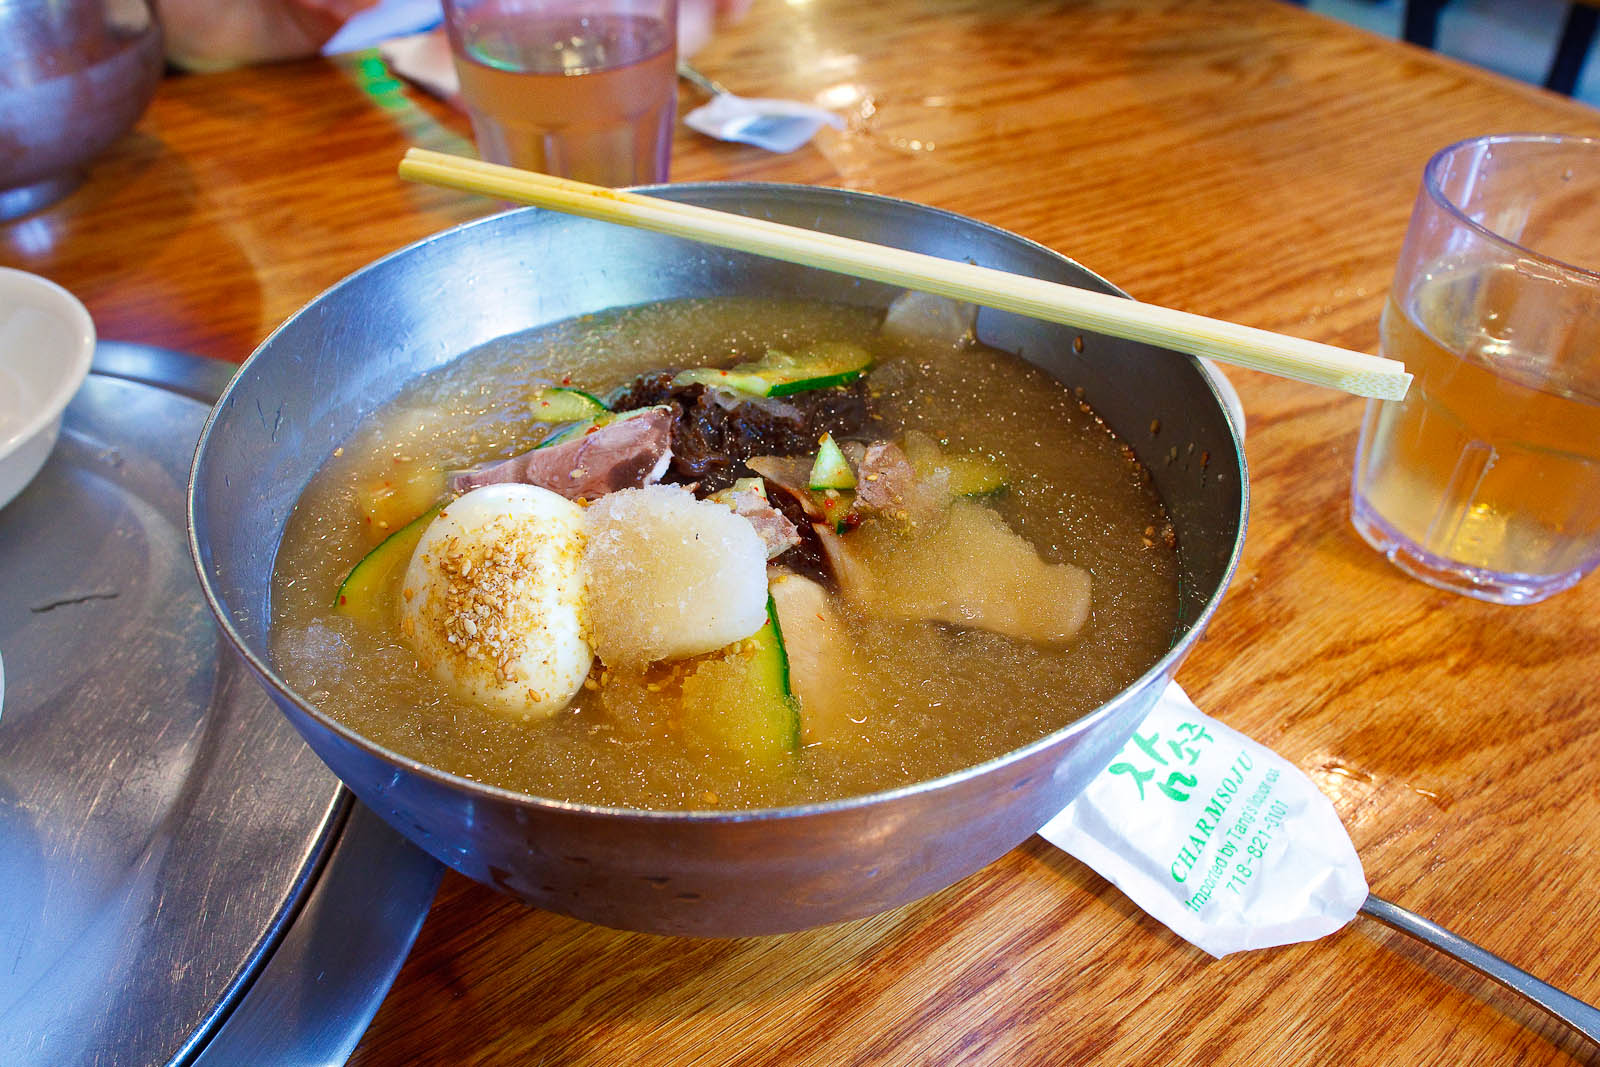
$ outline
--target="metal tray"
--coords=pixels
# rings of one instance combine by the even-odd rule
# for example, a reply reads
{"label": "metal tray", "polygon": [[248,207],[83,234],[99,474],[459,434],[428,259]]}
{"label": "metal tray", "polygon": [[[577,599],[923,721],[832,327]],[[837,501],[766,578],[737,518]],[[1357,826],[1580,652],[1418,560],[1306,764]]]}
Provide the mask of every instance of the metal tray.
{"label": "metal tray", "polygon": [[59,443],[37,480],[0,513],[0,652],[5,658],[5,694],[0,710],[0,1064],[33,1065],[343,1062],[363,1032],[412,944],[436,888],[441,868],[352,800],[219,641],[188,558],[183,522],[185,481],[198,430],[232,366],[142,346],[104,342],[88,381],[68,409]]}

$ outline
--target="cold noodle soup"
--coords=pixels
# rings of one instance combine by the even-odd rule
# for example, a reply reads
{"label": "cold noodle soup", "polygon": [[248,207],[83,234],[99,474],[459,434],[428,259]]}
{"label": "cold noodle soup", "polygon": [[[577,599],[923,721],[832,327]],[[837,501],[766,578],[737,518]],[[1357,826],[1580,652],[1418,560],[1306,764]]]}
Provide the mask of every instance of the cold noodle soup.
{"label": "cold noodle soup", "polygon": [[1096,708],[1144,673],[1172,646],[1177,616],[1177,552],[1171,527],[1146,471],[1069,387],[1019,359],[936,329],[903,328],[878,309],[795,301],[720,299],[662,303],[597,314],[495,341],[412,383],[357,430],[310,481],[289,519],[274,569],[272,652],[278,672],[311,704],[387,749],[469,779],[560,801],[657,810],[775,807],[880,791],[968,767],[1040,738]]}

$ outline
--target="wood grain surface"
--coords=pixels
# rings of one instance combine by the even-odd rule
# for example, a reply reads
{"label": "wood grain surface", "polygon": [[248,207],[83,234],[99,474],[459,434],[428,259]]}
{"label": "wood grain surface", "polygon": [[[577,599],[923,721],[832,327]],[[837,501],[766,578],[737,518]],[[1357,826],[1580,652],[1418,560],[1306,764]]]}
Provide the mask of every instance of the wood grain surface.
{"label": "wood grain surface", "polygon": [[[1600,135],[1600,114],[1573,102],[1268,1],[1023,3],[1018,0],[764,0],[696,58],[702,69],[745,94],[823,100],[849,115],[848,128],[784,158],[678,131],[674,178],[784,180],[873,190],[972,215],[1059,249],[1144,299],[1373,352],[1377,320],[1424,160],[1441,145],[1484,132],[1536,129]],[[1091,871],[1036,838],[953,888],[885,915],[790,936],[732,941],[680,940],[615,932],[540,912],[449,875],[411,958],[353,1059],[354,1064],[663,1064],[1600,1063],[1600,1053],[1486,980],[1362,917],[1321,942],[1212,960],[1149,919]],[[1282,752],[1331,795],[1378,893],[1456,930],[1593,1003],[1600,991],[1600,578],[1536,607],[1496,608],[1431,590],[1395,572],[1350,529],[1346,494],[1362,401],[1241,371],[1253,492],[1248,549],[1225,604],[1178,677],[1204,709]],[[391,78],[370,55],[167,80],[147,116],[60,206],[0,227],[0,261],[51,276],[85,298],[104,335],[238,360],[308,298],[373,258],[494,206],[392,177],[405,146],[468,150],[466,120]]]}

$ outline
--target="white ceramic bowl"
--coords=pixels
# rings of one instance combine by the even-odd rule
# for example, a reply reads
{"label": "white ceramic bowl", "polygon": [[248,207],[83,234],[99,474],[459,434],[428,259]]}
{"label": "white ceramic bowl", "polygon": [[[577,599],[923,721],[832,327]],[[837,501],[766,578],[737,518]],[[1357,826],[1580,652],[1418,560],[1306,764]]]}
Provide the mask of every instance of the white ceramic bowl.
{"label": "white ceramic bowl", "polygon": [[88,374],[95,345],[95,329],[86,307],[63,287],[33,274],[0,267],[0,508],[11,501],[40,470],[56,441],[64,410]]}

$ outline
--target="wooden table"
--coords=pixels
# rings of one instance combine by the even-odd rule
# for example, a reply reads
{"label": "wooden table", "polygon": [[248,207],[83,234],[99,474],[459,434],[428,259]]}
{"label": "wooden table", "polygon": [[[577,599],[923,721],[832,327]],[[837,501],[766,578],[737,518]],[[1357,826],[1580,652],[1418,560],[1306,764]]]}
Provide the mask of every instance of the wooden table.
{"label": "wooden table", "polygon": [[[1058,248],[1147,300],[1368,350],[1424,160],[1440,145],[1487,131],[1537,129],[1600,135],[1600,115],[1581,105],[1273,3],[766,0],[697,58],[706,71],[747,94],[822,99],[850,115],[849,129],[784,158],[679,132],[675,178],[788,180],[881,191],[974,216]],[[1146,917],[1097,875],[1036,838],[953,888],[886,915],[787,937],[717,942],[623,934],[536,911],[450,875],[409,961],[353,1060],[356,1064],[1093,1063],[1600,1063],[1600,1053],[1489,982],[1364,918],[1318,943],[1212,960]],[[1600,578],[1534,608],[1495,608],[1434,591],[1400,575],[1358,539],[1347,521],[1347,488],[1361,401],[1243,371],[1234,375],[1248,413],[1253,502],[1248,548],[1226,603],[1178,677],[1203,708],[1284,753],[1332,796],[1377,890],[1595,1002],[1600,988]],[[362,264],[407,242],[492,209],[486,202],[395,181],[393,166],[406,145],[466,150],[466,121],[389,77],[372,56],[168,80],[147,116],[63,205],[0,228],[0,261],[52,276],[86,299],[104,335],[239,360],[302,302]]]}

